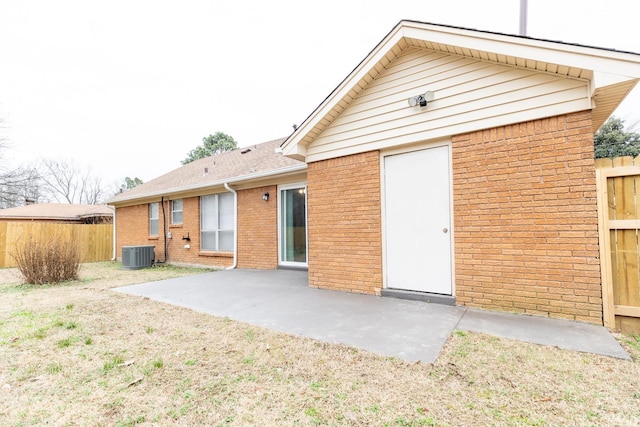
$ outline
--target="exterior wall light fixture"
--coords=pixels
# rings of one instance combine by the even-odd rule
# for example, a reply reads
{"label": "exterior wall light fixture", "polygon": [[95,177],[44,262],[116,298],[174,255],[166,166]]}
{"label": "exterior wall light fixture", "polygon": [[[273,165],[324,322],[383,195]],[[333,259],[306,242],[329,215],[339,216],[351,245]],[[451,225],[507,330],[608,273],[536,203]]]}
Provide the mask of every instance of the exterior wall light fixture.
{"label": "exterior wall light fixture", "polygon": [[269,200],[269,192],[265,192],[262,197],[262,198],[265,202]]}
{"label": "exterior wall light fixture", "polygon": [[410,98],[408,100],[409,105],[412,107],[418,106],[422,107],[426,107],[428,103],[434,100],[435,96],[434,92],[430,91],[428,91],[423,94],[418,95]]}

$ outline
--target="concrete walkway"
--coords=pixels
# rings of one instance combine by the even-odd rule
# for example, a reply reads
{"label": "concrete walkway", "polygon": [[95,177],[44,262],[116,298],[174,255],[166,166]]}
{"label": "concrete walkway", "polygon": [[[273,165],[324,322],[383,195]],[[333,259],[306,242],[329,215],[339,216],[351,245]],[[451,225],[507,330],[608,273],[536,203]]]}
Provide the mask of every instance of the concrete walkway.
{"label": "concrete walkway", "polygon": [[434,362],[450,334],[456,329],[480,332],[497,336],[584,352],[590,352],[629,360],[626,352],[604,327],[577,322],[471,309],[412,301],[307,288],[307,272],[288,270],[261,271],[257,270],[232,270],[214,272],[117,288],[119,292],[147,297],[151,299],[279,331],[334,343],[338,343],[409,361]]}

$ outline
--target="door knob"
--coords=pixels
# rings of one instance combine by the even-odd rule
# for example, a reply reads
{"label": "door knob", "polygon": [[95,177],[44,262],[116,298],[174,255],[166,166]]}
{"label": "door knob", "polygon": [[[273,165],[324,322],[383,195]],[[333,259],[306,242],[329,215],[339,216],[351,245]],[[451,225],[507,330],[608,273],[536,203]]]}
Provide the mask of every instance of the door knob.
{"label": "door knob", "polygon": [[448,228],[443,228],[443,233],[447,234],[446,233],[448,232]]}

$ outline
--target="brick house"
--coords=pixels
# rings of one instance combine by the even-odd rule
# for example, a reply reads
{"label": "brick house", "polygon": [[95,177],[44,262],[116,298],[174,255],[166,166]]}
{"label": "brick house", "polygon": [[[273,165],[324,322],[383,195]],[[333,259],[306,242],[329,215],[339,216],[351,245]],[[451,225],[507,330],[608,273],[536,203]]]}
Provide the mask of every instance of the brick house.
{"label": "brick house", "polygon": [[155,244],[157,258],[168,262],[268,269],[283,267],[308,268],[310,287],[434,300],[462,305],[572,319],[603,324],[593,146],[593,135],[640,79],[640,56],[632,53],[402,20],[286,140],[270,142],[197,161],[109,200],[117,208],[117,246]]}
{"label": "brick house", "polygon": [[[280,139],[197,160],[112,198],[109,203],[116,207],[116,235],[117,255],[120,259],[123,246],[154,245],[156,261],[178,264],[224,267],[275,269],[280,265],[306,265],[306,252],[304,262],[291,262],[294,243],[298,243],[297,251],[306,250],[306,229],[297,222],[306,220],[306,163],[281,155],[280,146],[285,139]],[[290,214],[282,219],[285,223],[282,252],[278,250],[278,219],[280,194],[283,199],[281,203]],[[284,256],[279,263],[279,254],[284,252]]]}

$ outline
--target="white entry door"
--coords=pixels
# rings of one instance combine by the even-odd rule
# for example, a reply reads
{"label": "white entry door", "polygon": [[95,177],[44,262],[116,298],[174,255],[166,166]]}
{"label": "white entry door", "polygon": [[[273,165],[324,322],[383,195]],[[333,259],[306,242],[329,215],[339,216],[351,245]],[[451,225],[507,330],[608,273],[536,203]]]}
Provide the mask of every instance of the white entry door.
{"label": "white entry door", "polygon": [[450,295],[452,291],[451,237],[449,147],[442,146],[401,154],[386,156],[384,160],[386,286],[391,288]]}

